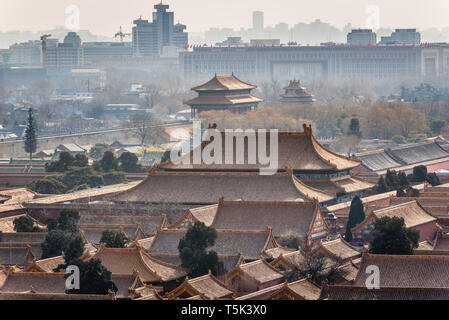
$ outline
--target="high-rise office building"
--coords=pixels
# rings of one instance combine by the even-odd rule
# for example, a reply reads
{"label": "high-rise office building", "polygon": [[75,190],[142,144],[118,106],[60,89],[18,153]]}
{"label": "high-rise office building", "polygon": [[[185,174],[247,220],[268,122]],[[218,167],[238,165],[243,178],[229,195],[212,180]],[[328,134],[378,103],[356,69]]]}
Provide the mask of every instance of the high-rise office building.
{"label": "high-rise office building", "polygon": [[132,31],[133,41],[133,50],[135,56],[148,57],[156,57],[161,55],[163,51],[163,47],[168,47],[173,46],[181,48],[188,44],[188,33],[185,32],[186,26],[181,24],[174,25],[174,13],[167,11],[169,6],[161,3],[154,5],[155,12],[153,12],[153,21],[144,20],[141,18],[134,20],[134,26]]}
{"label": "high-rise office building", "polygon": [[253,29],[258,32],[262,32],[264,28],[264,12],[258,11],[254,11],[253,14],[253,22],[252,20]]}
{"label": "high-rise office building", "polygon": [[64,39],[63,43],[58,43],[57,39],[47,39],[46,54],[46,66],[48,69],[69,70],[74,68],[78,68],[82,67],[84,63],[83,56],[83,51],[81,43],[81,39],[76,32],[69,32]]}

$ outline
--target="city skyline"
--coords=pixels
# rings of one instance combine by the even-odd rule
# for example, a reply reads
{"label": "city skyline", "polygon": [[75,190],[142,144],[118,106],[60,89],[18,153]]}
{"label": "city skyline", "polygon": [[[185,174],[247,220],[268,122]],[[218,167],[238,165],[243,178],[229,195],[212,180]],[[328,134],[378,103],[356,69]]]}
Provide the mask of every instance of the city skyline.
{"label": "city skyline", "polygon": [[[445,18],[449,8],[449,3],[442,0],[431,0],[424,2],[417,0],[406,1],[398,0],[393,3],[383,0],[343,0],[331,3],[320,0],[305,4],[289,0],[280,0],[276,2],[265,0],[257,1],[251,0],[243,2],[235,0],[230,0],[225,3],[216,1],[196,0],[183,1],[179,0],[163,1],[170,6],[170,11],[175,11],[175,20],[187,25],[187,30],[191,33],[203,32],[211,28],[250,28],[252,24],[252,11],[261,11],[265,12],[265,26],[273,26],[279,23],[287,23],[291,27],[300,22],[309,23],[317,19],[324,21],[340,29],[350,22],[353,28],[365,28],[376,19],[375,13],[368,8],[378,7],[378,20],[380,28],[411,28],[424,29],[433,28],[442,29],[449,26]],[[125,6],[117,2],[111,7],[111,1],[99,0],[93,3],[86,0],[43,0],[38,3],[21,0],[4,0],[0,5],[0,31],[33,31],[51,29],[65,25],[68,14],[65,9],[71,5],[76,5],[80,11],[80,29],[87,29],[96,35],[112,37],[121,25],[126,32],[130,32],[133,20],[139,17],[150,20],[153,7],[158,1],[131,0],[127,2]],[[109,19],[98,24],[99,13],[107,11]],[[25,12],[24,7],[28,8]]]}

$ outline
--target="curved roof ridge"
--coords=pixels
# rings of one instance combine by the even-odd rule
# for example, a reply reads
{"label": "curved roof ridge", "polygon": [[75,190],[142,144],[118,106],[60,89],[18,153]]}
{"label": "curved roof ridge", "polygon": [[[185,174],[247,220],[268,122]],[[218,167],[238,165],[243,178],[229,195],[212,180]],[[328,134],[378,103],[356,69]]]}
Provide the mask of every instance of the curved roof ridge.
{"label": "curved roof ridge", "polygon": [[[324,202],[336,198],[334,197],[336,196],[329,192],[312,187],[304,183],[300,180],[301,179],[296,178],[292,173],[291,178],[298,192],[303,195],[310,200],[312,200],[316,199],[320,202]],[[308,194],[306,190],[309,190],[315,193],[317,193],[320,198],[320,199],[313,195]]]}
{"label": "curved roof ridge", "polygon": [[[328,163],[333,166],[336,170],[341,170],[354,168],[361,164],[363,162],[362,161],[354,158],[348,157],[335,153],[328,149],[323,147],[316,139],[311,133],[310,136],[313,147],[314,152],[324,161]],[[333,163],[333,161],[325,158],[324,155],[320,154],[320,152],[328,153],[329,154],[346,161],[353,162],[355,163],[351,165],[347,164],[345,168],[339,168],[338,164]]]}
{"label": "curved roof ridge", "polygon": [[356,157],[359,156],[369,155],[378,153],[382,153],[386,151],[385,150],[384,148],[380,148],[380,149],[371,150],[355,153],[354,154]]}

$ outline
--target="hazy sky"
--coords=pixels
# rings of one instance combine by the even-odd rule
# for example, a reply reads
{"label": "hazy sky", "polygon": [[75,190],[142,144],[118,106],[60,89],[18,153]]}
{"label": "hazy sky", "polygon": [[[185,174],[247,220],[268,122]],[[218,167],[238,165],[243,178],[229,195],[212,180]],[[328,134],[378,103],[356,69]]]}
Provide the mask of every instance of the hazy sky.
{"label": "hazy sky", "polygon": [[[251,11],[259,10],[265,12],[265,25],[271,26],[281,22],[286,22],[291,26],[298,22],[311,22],[317,18],[330,23],[340,28],[349,21],[356,27],[365,27],[368,16],[366,10],[369,5],[376,5],[379,9],[379,19],[380,27],[416,27],[420,29],[432,27],[442,28],[449,25],[449,0],[169,0],[165,0],[170,6],[170,10],[175,11],[175,20],[186,24],[189,32],[196,32],[203,31],[211,27],[219,27],[246,28],[251,26]],[[0,0],[0,31],[17,30],[43,30],[65,25],[67,15],[65,11],[66,7],[73,4],[80,8],[80,29],[88,29],[95,34],[108,36],[112,36],[122,24],[124,31],[129,32],[132,26],[132,20],[141,16],[145,19],[150,19],[153,6],[158,0]]]}

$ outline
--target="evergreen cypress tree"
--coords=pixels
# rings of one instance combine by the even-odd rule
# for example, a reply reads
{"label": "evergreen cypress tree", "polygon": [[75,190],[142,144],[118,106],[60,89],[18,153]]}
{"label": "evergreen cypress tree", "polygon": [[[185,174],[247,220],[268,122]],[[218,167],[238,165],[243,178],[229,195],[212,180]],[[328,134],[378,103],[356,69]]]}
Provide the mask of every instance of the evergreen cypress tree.
{"label": "evergreen cypress tree", "polygon": [[349,242],[352,241],[352,236],[351,229],[362,222],[365,218],[365,216],[363,204],[360,198],[356,195],[353,199],[351,203],[348,221],[347,223],[345,236],[345,240]]}
{"label": "evergreen cypress tree", "polygon": [[36,126],[33,114],[32,108],[29,108],[28,113],[27,125],[25,133],[25,139],[24,143],[25,143],[24,147],[26,152],[29,153],[30,161],[32,160],[32,154],[36,151],[37,147],[37,143]]}
{"label": "evergreen cypress tree", "polygon": [[409,182],[405,173],[406,172],[399,172],[398,176],[399,178],[399,185],[400,187],[404,187],[409,185]]}
{"label": "evergreen cypress tree", "polygon": [[384,193],[389,191],[388,187],[383,176],[380,176],[379,180],[378,181],[376,189],[378,193]]}

